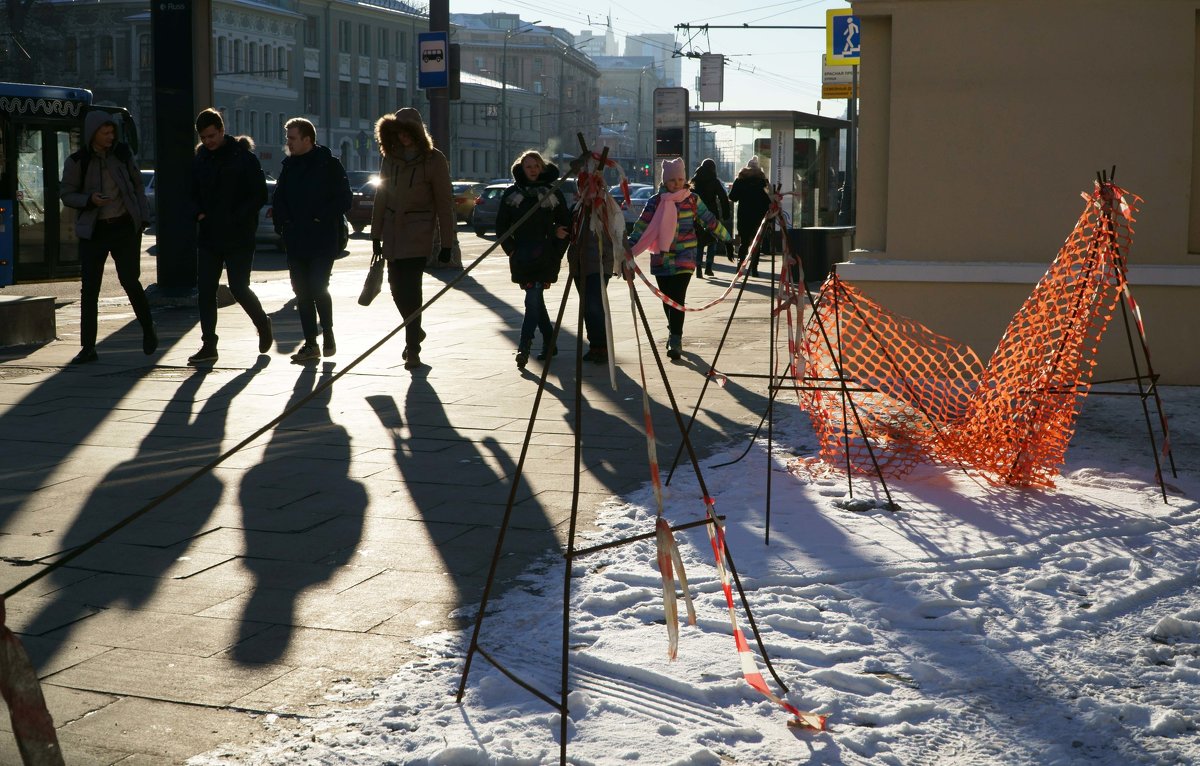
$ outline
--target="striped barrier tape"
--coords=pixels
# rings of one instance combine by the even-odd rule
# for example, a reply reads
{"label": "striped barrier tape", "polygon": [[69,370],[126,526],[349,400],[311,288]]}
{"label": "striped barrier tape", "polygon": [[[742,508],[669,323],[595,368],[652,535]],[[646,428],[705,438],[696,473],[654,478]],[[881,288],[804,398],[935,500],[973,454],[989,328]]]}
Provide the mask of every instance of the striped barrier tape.
{"label": "striped barrier tape", "polygon": [[49,713],[36,673],[22,645],[13,632],[6,625],[4,600],[0,598],[0,693],[9,709],[12,728],[24,766],[64,766],[64,761],[57,739],[52,717]]}

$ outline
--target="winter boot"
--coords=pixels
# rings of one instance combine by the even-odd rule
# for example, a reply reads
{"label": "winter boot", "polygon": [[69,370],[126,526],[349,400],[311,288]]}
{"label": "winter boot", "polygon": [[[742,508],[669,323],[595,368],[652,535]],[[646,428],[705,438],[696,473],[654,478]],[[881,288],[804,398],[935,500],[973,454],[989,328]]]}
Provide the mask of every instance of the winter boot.
{"label": "winter boot", "polygon": [[674,360],[681,359],[682,338],[681,334],[670,334],[666,346],[666,352],[668,357]]}
{"label": "winter boot", "polygon": [[525,369],[529,358],[529,346],[522,346],[518,348],[516,355],[516,364],[518,369],[523,370]]}

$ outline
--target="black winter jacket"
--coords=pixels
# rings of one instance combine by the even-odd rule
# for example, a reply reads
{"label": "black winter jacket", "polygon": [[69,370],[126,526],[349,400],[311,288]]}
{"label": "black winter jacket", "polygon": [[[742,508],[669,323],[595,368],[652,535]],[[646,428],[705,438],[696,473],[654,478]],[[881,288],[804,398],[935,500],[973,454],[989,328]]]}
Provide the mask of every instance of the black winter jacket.
{"label": "black winter jacket", "polygon": [[346,172],[338,159],[325,146],[317,145],[304,154],[288,156],[284,159],[274,195],[272,216],[276,231],[284,237],[288,258],[306,258],[314,256],[333,256],[341,251],[342,220],[352,203],[352,194]]}
{"label": "black winter jacket", "polygon": [[560,175],[557,167],[551,163],[547,164],[536,182],[528,182],[519,162],[512,167],[514,182],[502,195],[496,222],[497,231],[503,234],[530,209],[537,207],[536,211],[512,235],[500,243],[509,257],[511,281],[520,284],[533,282],[552,283],[556,281],[569,238],[559,239],[554,235],[558,226],[571,227],[571,215],[563,195],[558,189],[550,193],[550,188]]}
{"label": "black winter jacket", "polygon": [[[724,224],[730,217],[731,205],[724,187],[715,172],[703,166],[694,174],[691,180],[693,190],[704,204],[704,206]],[[715,241],[713,235],[707,228],[697,226],[696,231],[698,244],[704,245]]]}
{"label": "black winter jacket", "polygon": [[198,221],[198,242],[199,246],[240,246],[254,248],[259,212],[268,201],[265,177],[250,138],[245,136],[232,137],[226,134],[223,144],[212,152],[202,145],[198,146],[193,160],[191,193],[194,220],[203,214],[204,218]]}
{"label": "black winter jacket", "polygon": [[766,177],[761,171],[748,171],[744,168],[734,181],[729,194],[729,199],[738,203],[737,208],[737,228],[740,233],[756,231],[771,204],[771,199],[767,192],[768,184]]}

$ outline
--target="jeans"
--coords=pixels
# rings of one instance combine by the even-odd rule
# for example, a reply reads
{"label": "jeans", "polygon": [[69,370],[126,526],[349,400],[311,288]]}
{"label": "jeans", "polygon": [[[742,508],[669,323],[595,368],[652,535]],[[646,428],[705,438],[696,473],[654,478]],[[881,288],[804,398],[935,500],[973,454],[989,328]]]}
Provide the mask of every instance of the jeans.
{"label": "jeans", "polygon": [[198,253],[198,301],[203,344],[216,346],[218,339],[216,332],[218,311],[217,300],[217,291],[222,269],[226,274],[230,291],[237,302],[252,320],[256,328],[262,328],[269,320],[259,300],[250,287],[254,250],[254,245],[247,246],[201,247]]}
{"label": "jeans", "polygon": [[[425,259],[417,257],[391,260],[387,262],[388,279],[391,295],[403,319],[408,320],[423,304],[422,284]],[[421,327],[421,315],[409,320],[405,327],[407,348],[412,353],[419,353],[422,342],[426,336]]]}
{"label": "jeans", "polygon": [[607,347],[607,332],[604,315],[604,309],[601,292],[606,288],[606,280],[602,280],[600,273],[593,273],[586,276],[581,286],[579,276],[574,277],[575,285],[581,296],[583,316],[587,339],[590,347]]}
{"label": "jeans", "polygon": [[[684,271],[668,276],[655,276],[660,291],[673,300],[681,305],[685,305],[686,294],[689,283],[692,277],[692,271]],[[668,321],[669,334],[682,336],[685,313],[680,310],[663,303],[663,307]]]}
{"label": "jeans", "polygon": [[98,317],[98,301],[107,257],[111,252],[119,280],[144,331],[152,326],[150,306],[140,282],[140,253],[141,233],[136,231],[131,217],[115,223],[97,222],[92,238],[79,240],[81,272],[81,348],[94,349],[97,339]]}
{"label": "jeans", "polygon": [[543,337],[543,345],[546,350],[552,348],[551,343],[554,328],[549,318],[545,303],[544,295],[547,286],[539,282],[535,282],[525,289],[525,310],[519,344],[520,349],[529,349],[532,344],[535,330],[540,330]]}
{"label": "jeans", "polygon": [[334,255],[325,256],[313,256],[306,258],[288,258],[288,264],[292,287],[297,301],[297,309],[306,342],[316,342],[318,329],[317,320],[319,314],[321,328],[327,331],[332,330],[332,301],[328,288],[334,260]]}
{"label": "jeans", "polygon": [[697,267],[698,271],[702,267],[707,271],[711,271],[718,243],[714,241],[698,248],[698,263]]}

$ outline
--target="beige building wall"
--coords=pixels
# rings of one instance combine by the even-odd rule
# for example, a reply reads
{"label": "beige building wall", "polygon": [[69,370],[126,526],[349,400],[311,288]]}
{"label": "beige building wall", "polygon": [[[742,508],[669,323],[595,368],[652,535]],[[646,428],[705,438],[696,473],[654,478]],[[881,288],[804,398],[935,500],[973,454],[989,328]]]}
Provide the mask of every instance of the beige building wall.
{"label": "beige building wall", "polygon": [[[1130,281],[1146,322],[1155,368],[1165,384],[1200,384],[1200,205],[1200,0],[851,0],[862,23],[862,52],[856,250],[838,272],[888,307],[970,345],[986,360],[1012,317],[1057,252],[1084,207],[1079,192],[1090,189],[1097,172],[1115,165],[1117,183],[1144,198],[1129,259]],[[1102,347],[1100,379],[1125,375],[1132,370],[1119,312]]]}

